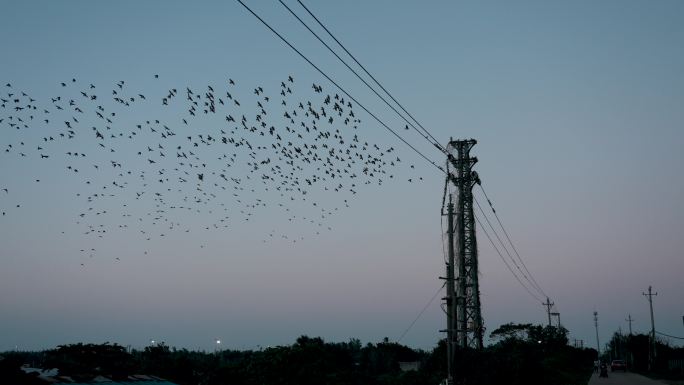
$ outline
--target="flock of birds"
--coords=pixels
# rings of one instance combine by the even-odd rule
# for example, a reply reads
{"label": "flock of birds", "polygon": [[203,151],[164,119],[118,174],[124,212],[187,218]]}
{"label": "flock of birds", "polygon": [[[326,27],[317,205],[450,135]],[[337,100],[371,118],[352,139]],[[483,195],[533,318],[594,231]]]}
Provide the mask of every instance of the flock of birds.
{"label": "flock of birds", "polygon": [[[22,173],[34,172],[36,161],[64,172],[77,182],[76,197],[81,200],[74,220],[83,236],[103,238],[115,230],[132,231],[149,241],[156,237],[168,237],[171,232],[226,229],[253,220],[260,211],[272,217],[280,213],[290,222],[304,222],[316,233],[333,230],[325,221],[342,207],[348,207],[351,200],[364,185],[381,185],[394,179],[395,168],[404,165],[393,147],[381,146],[363,139],[359,118],[355,113],[351,101],[335,93],[327,94],[318,83],[307,87],[308,98],[296,98],[294,78],[290,76],[281,82],[275,93],[270,96],[260,85],[246,92],[229,79],[219,85],[173,88],[160,87],[157,95],[147,95],[122,80],[105,89],[73,79],[58,84],[59,93],[42,102],[8,82],[0,94],[0,157],[27,164]],[[22,211],[22,195],[14,191],[11,180],[0,180],[0,220],[8,220]],[[294,242],[305,238],[284,234],[272,229],[263,235],[263,241],[279,237]],[[81,252],[93,256],[96,248],[82,248]],[[413,175],[407,182],[423,180]],[[41,184],[41,179],[32,177],[31,182]],[[190,219],[193,213],[202,223]],[[157,74],[151,82],[161,82]],[[406,164],[408,170],[414,169],[414,165]]]}

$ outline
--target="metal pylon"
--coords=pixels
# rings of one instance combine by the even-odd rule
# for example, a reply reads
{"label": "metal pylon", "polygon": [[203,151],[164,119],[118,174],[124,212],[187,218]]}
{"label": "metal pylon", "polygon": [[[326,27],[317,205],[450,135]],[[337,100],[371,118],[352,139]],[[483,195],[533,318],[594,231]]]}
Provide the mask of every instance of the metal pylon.
{"label": "metal pylon", "polygon": [[449,162],[453,168],[448,177],[456,187],[456,210],[455,232],[456,238],[455,245],[456,265],[458,272],[456,279],[456,338],[459,346],[479,349],[483,348],[483,324],[481,314],[480,297],[478,275],[478,255],[476,235],[476,225],[473,208],[473,187],[479,183],[479,176],[472,169],[477,161],[477,157],[470,157],[470,151],[477,142],[473,139],[466,140],[451,140],[447,148],[449,152]]}

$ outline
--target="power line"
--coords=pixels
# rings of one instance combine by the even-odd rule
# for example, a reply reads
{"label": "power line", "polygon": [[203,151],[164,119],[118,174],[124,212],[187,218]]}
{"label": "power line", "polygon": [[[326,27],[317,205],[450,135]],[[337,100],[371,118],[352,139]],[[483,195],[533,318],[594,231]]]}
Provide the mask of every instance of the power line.
{"label": "power line", "polygon": [[487,195],[480,182],[480,188],[486,198],[489,205],[497,220],[507,239],[521,263],[523,267],[530,277],[532,281],[531,284],[542,294],[547,297],[548,296],[537,282],[533,275],[531,273],[522,259],[520,255],[512,241],[508,233],[502,223],[498,215],[495,210],[491,201]]}
{"label": "power line", "polygon": [[[531,280],[526,276],[513,257],[506,246],[500,238],[498,233],[491,223],[488,217],[482,208],[477,199],[473,197],[473,198],[479,209],[493,233],[499,242],[499,243],[508,256],[509,258],[520,273],[529,284],[534,289],[538,291],[544,296],[548,298],[545,294],[535,287]],[[550,308],[548,310],[550,313]]]}
{"label": "power line", "polygon": [[443,168],[427,157],[392,129],[362,104],[351,95],[342,87],[316,65],[295,47],[285,38],[272,27],[241,0],[235,0],[238,2],[287,45],[329,81],[333,84],[343,93],[360,107],[391,133],[415,152],[429,163],[441,171],[446,172]]}
{"label": "power line", "polygon": [[438,141],[433,138],[432,140],[426,135],[422,133],[402,114],[381,95],[346,62],[314,31],[289,7],[282,0],[278,0],[290,13],[293,16],[321,43],[360,80],[377,96],[400,117],[409,125],[420,135],[424,138],[431,144],[438,148],[442,152],[446,153],[446,150],[442,148]]}
{"label": "power line", "polygon": [[[442,152],[446,153],[446,149],[438,143],[440,142],[432,136],[426,128],[411,115],[395,97],[368,71],[356,58],[326,27],[302,2],[301,0],[297,0],[298,2],[309,14],[328,34],[356,63],[400,108],[433,140],[435,144]],[[415,130],[415,126],[411,125],[414,128]]]}
{"label": "power line", "polygon": [[531,279],[534,287],[542,294],[546,297],[548,296],[537,282],[536,280],[527,267],[516,248],[507,232],[494,208],[492,203],[481,184],[480,182],[480,188],[484,195],[491,209],[494,214],[496,219],[504,233],[506,237],[525,270]]}
{"label": "power line", "polygon": [[508,269],[513,275],[520,284],[535,300],[539,302],[544,302],[540,298],[535,295],[521,280],[510,266],[497,247],[490,236],[487,232],[482,223],[480,219],[474,214],[475,218],[480,225],[480,229],[484,232],[487,238],[500,258],[504,263]]}
{"label": "power line", "polygon": [[684,340],[684,337],[679,337],[675,336],[660,332],[657,331],[654,333],[668,337],[677,339],[681,339]]}
{"label": "power line", "polygon": [[432,303],[439,294],[446,283],[447,282],[444,282],[437,291],[419,313],[412,323],[408,326],[397,340],[399,343],[408,332],[415,324],[422,315]]}

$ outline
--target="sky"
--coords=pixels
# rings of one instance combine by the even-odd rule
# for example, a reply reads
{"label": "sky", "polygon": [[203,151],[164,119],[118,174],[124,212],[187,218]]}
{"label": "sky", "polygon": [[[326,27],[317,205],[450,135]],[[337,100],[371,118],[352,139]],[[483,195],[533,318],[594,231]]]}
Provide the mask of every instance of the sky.
{"label": "sky", "polygon": [[[475,138],[476,172],[529,271],[553,302],[571,336],[595,347],[593,312],[598,311],[601,345],[619,328],[626,333],[631,314],[635,333],[650,329],[648,302],[642,293],[653,285],[656,330],[684,337],[683,271],[684,183],[682,175],[684,136],[684,27],[681,1],[421,1],[309,1],[305,3],[365,66],[443,145],[450,139]],[[173,217],[185,230],[146,239],[136,231],[158,231],[148,220],[132,231],[112,230],[103,239],[84,234],[77,215],[89,208],[81,196],[91,192],[63,158],[16,157],[16,151],[0,154],[0,187],[11,191],[0,198],[0,294],[0,349],[43,349],[66,343],[108,341],[140,348],[152,339],[183,348],[211,350],[219,337],[223,348],[248,349],[292,343],[302,333],[331,341],[399,339],[427,303],[431,303],[400,342],[427,350],[435,345],[446,322],[438,300],[431,301],[444,274],[441,215],[444,176],[357,106],[354,110],[361,122],[357,133],[367,142],[394,148],[403,161],[391,182],[360,187],[345,206],[337,194],[312,189],[311,198],[335,213],[320,220],[325,231],[269,206],[255,212],[248,222],[234,220],[228,228],[206,228],[221,204],[238,206],[230,195],[215,199],[201,211]],[[119,113],[116,124],[128,127],[145,118],[179,121],[182,107],[162,108],[160,100],[169,89],[227,88],[227,79],[235,79],[234,97],[254,103],[256,86],[277,97],[281,83],[293,76],[294,96],[306,100],[316,96],[309,84],[323,85],[325,94],[340,92],[235,1],[180,2],[2,1],[0,87],[28,93],[41,105],[49,105],[53,96],[95,87],[105,95],[122,80],[133,94],[146,93],[149,101]],[[445,157],[413,131],[369,91],[277,2],[245,2],[366,107],[438,165]],[[480,231],[478,235],[482,312],[487,333],[507,322],[546,323],[545,308],[518,283]],[[97,203],[113,217],[130,211],[139,216],[154,210],[154,201],[119,198]],[[39,141],[56,128],[44,124],[22,132],[1,124],[3,151],[8,143]],[[145,137],[141,136],[117,153],[117,160],[134,165]],[[96,138],[86,138],[55,149],[94,153]],[[194,127],[172,126],[174,130],[192,130],[221,123],[201,116]],[[291,208],[299,217],[315,215],[316,209],[295,202]],[[296,1],[285,2],[309,23]],[[89,168],[94,184],[107,182]],[[246,167],[233,169],[236,177],[249,173]],[[133,183],[129,188],[144,191],[146,186]],[[98,160],[107,163],[112,157],[104,153]],[[486,203],[479,188],[475,198]]]}

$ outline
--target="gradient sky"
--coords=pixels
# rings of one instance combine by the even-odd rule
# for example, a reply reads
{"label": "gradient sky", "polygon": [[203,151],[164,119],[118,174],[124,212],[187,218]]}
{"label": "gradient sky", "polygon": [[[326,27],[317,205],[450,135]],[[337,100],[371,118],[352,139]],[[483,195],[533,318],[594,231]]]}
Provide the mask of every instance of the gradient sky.
{"label": "gradient sky", "polygon": [[[626,316],[633,315],[635,332],[650,328],[647,303],[641,293],[653,284],[657,330],[682,336],[684,308],[684,236],[684,152],[684,3],[680,1],[379,1],[310,1],[306,3],[379,80],[443,143],[452,138],[476,138],[477,172],[530,271],[554,302],[572,336],[595,346],[592,312],[598,310],[602,342],[617,329],[627,330]],[[224,347],[238,349],[291,343],[302,333],[340,342],[356,336],[364,342],[398,338],[440,286],[443,270],[440,217],[443,177],[363,113],[363,131],[370,140],[395,147],[417,170],[399,175],[397,183],[362,190],[349,207],[326,221],[334,230],[313,238],[310,227],[293,225],[286,230],[306,237],[303,242],[260,242],[271,223],[287,226],[283,218],[263,212],[251,225],[158,241],[148,246],[122,232],[96,245],[99,253],[82,269],[83,249],[96,246],[79,234],[72,218],[83,206],[74,196],[79,188],[67,173],[57,173],[35,161],[18,162],[0,154],[0,185],[16,185],[25,207],[0,219],[0,350],[49,348],[61,343],[110,341],[141,348],[153,339],[188,348],[213,349],[214,338],[222,338]],[[128,1],[2,1],[0,80],[44,100],[60,91],[58,83],[73,78],[107,88],[120,80],[146,91],[155,88],[151,74],[159,74],[162,87],[205,86],[233,78],[244,86],[245,99],[258,84],[274,91],[290,73],[305,88],[314,81],[333,93],[335,89],[236,2]],[[483,236],[479,238],[483,317],[488,332],[505,322],[546,322],[544,308],[520,287]],[[391,126],[401,129],[403,125],[300,26],[278,2],[250,1],[252,7]],[[436,300],[401,342],[427,349],[436,343],[445,320]],[[437,162],[444,159],[414,133],[406,132],[407,138]],[[40,189],[30,182],[36,174],[44,179]],[[418,174],[425,179],[420,183],[405,182]],[[201,227],[201,217],[190,222]]]}

